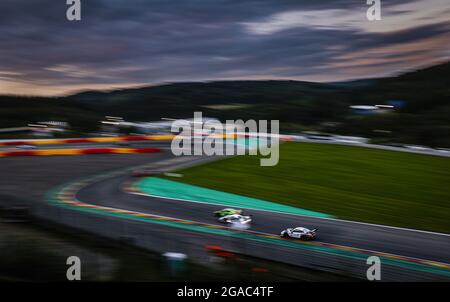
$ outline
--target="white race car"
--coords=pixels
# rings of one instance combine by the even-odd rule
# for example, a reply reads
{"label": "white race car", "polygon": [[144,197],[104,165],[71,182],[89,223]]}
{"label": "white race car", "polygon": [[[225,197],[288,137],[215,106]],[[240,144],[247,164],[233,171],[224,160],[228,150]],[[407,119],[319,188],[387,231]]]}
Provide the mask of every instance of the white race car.
{"label": "white race car", "polygon": [[245,216],[238,214],[231,214],[233,215],[228,215],[218,218],[219,222],[233,224],[237,223],[240,224],[248,224],[252,221],[251,216]]}
{"label": "white race car", "polygon": [[317,229],[310,230],[306,228],[302,227],[298,227],[294,228],[289,228],[281,232],[280,236],[284,238],[291,238],[303,240],[312,240],[316,239],[316,233]]}

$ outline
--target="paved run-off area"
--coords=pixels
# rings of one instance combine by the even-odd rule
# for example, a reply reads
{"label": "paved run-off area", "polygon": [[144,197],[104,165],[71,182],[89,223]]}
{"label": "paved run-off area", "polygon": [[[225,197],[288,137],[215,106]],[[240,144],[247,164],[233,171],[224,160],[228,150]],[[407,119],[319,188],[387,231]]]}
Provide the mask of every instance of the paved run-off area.
{"label": "paved run-off area", "polygon": [[244,196],[277,202],[281,204],[335,216],[337,218],[441,232],[450,233],[450,158],[439,157],[357,147],[304,143],[287,143],[280,145],[280,163],[274,167],[259,167],[259,157],[251,156],[239,156],[179,171],[184,176],[175,180],[185,183]]}

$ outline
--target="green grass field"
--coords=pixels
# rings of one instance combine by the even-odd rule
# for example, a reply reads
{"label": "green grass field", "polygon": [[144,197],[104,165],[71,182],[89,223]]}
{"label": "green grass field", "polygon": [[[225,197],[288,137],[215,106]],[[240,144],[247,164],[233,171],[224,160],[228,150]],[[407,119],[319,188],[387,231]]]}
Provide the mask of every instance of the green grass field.
{"label": "green grass field", "polygon": [[306,209],[327,213],[343,219],[360,221],[406,227],[450,233],[450,159],[448,158],[346,146],[303,143],[285,143],[280,146],[280,161],[276,167],[259,167],[259,157],[251,156],[239,156],[180,171],[185,176],[177,180],[192,184],[295,206]]}

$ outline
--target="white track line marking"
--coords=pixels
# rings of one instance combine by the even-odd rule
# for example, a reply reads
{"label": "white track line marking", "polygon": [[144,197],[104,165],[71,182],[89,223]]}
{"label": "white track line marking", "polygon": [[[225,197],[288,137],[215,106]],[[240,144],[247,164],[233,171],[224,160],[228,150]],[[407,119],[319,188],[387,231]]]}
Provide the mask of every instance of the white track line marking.
{"label": "white track line marking", "polygon": [[[332,244],[334,246],[340,248],[351,248],[357,251],[374,253],[377,254],[384,255],[388,257],[402,257],[415,260],[428,262],[433,264],[448,266],[447,263],[440,262],[432,260],[416,258],[412,257],[389,253],[347,246]],[[164,218],[173,219],[175,220],[192,222],[200,224],[207,226],[208,225],[215,227],[222,227],[228,229],[222,225],[218,225],[209,223],[205,223],[171,217],[167,216],[157,215],[149,213],[140,212],[129,210],[116,208],[101,206],[97,206],[100,208],[115,210],[125,211],[131,213],[154,216]],[[76,196],[79,191],[84,187],[106,179],[100,176],[101,179],[95,179],[95,178],[91,181],[81,181],[72,186],[69,186],[68,191],[72,188],[75,192],[70,192],[72,197],[71,199],[81,203],[86,203],[79,200]],[[279,237],[279,235],[273,234],[250,230],[241,231],[229,229],[231,231],[243,233],[250,233],[256,235],[268,236],[275,237]],[[138,195],[151,196],[151,195],[143,193],[134,193]],[[116,176],[122,174],[119,172],[113,173],[112,172],[112,176]],[[327,245],[329,243],[317,241],[315,242],[319,244],[323,244]],[[122,191],[124,188],[122,185],[121,187]],[[130,171],[129,167],[126,171]],[[442,235],[448,236],[448,234],[444,234]],[[305,216],[303,215],[297,215],[300,216]],[[378,226],[383,226],[381,225],[375,225]],[[346,222],[348,221],[342,220]],[[282,240],[281,238],[278,239]]]}
{"label": "white track line marking", "polygon": [[[130,210],[109,207],[101,206],[97,207],[109,210],[114,210],[125,211],[129,213],[147,215],[155,217],[160,218],[172,219],[176,221],[181,221],[180,224],[184,221],[198,224],[206,227],[210,226],[215,227],[219,227],[232,232],[243,233],[249,233],[258,236],[264,236],[277,237],[273,239],[284,240],[278,236],[280,235],[251,230],[246,230],[242,231],[229,228],[223,225],[217,224],[206,223],[192,220],[181,219],[179,218],[161,215]],[[335,244],[330,244],[334,247],[327,247],[332,249],[335,247],[343,249],[350,248],[354,250],[354,252],[359,252],[361,253],[368,252],[381,255],[382,256],[396,258],[394,257],[408,258],[403,260],[408,262],[408,259],[422,261],[427,262],[431,264],[447,266],[450,264],[433,260],[424,259],[401,255],[360,248]],[[320,244],[329,245],[330,243],[323,242],[319,241],[312,242],[308,244],[320,246]],[[72,199],[76,201],[81,203],[85,203],[77,198],[76,195],[72,195]],[[305,242],[297,241],[297,243],[303,243]]]}
{"label": "white track line marking", "polygon": [[[357,251],[374,253],[376,254],[380,254],[388,256],[398,257],[402,257],[415,260],[424,261],[437,264],[448,265],[447,263],[426,259],[417,258],[413,257],[395,254],[384,252],[367,249],[363,249],[355,247],[347,246],[336,244],[330,244],[336,247],[345,249],[346,248],[351,248]],[[280,237],[276,234],[267,233],[259,231],[249,230],[242,231],[230,229],[230,231],[234,231],[244,233],[251,233],[257,235],[271,236]],[[224,227],[223,225],[220,225],[195,221],[191,220],[182,219],[174,217],[166,216],[161,216],[162,217],[169,218],[177,220],[193,222],[205,225],[217,226]],[[142,193],[137,193],[133,192],[130,194],[140,195],[150,197],[158,197],[153,195]],[[331,243],[317,241],[309,242],[314,245],[314,243],[322,244],[326,245]],[[146,213],[136,212],[143,214],[148,214],[150,213]],[[149,214],[151,215],[160,216],[154,214]],[[166,198],[169,199],[174,199],[172,198]],[[303,216],[302,214],[298,216]],[[267,211],[270,212],[272,211]]]}
{"label": "white track line marking", "polygon": [[[319,217],[292,213],[277,211],[268,210],[251,208],[247,207],[241,207],[239,208],[264,212],[274,213],[304,217],[316,219],[320,219],[340,222],[372,226],[375,227],[392,229],[406,231],[411,232],[415,232],[440,236],[450,237],[450,234],[421,230],[384,225],[353,221],[349,220],[344,220],[335,218]],[[192,200],[167,197],[157,195],[149,194],[142,192],[133,192],[125,190],[124,191],[130,194],[145,196],[178,201],[183,201],[188,202],[205,204],[221,206],[229,207],[231,205],[221,204],[213,204],[206,202]]]}

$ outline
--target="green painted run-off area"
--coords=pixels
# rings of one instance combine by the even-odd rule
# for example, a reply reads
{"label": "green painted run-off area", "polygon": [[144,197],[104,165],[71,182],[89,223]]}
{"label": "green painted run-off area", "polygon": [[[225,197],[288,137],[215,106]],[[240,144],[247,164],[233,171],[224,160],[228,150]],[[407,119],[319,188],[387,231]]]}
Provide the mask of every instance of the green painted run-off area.
{"label": "green painted run-off area", "polygon": [[273,202],[244,196],[201,187],[182,183],[160,178],[152,177],[143,179],[136,183],[138,189],[143,192],[150,195],[159,196],[166,198],[182,200],[189,202],[195,202],[206,203],[221,206],[239,208],[252,209],[291,214],[318,217],[333,217],[327,214],[303,209]]}

